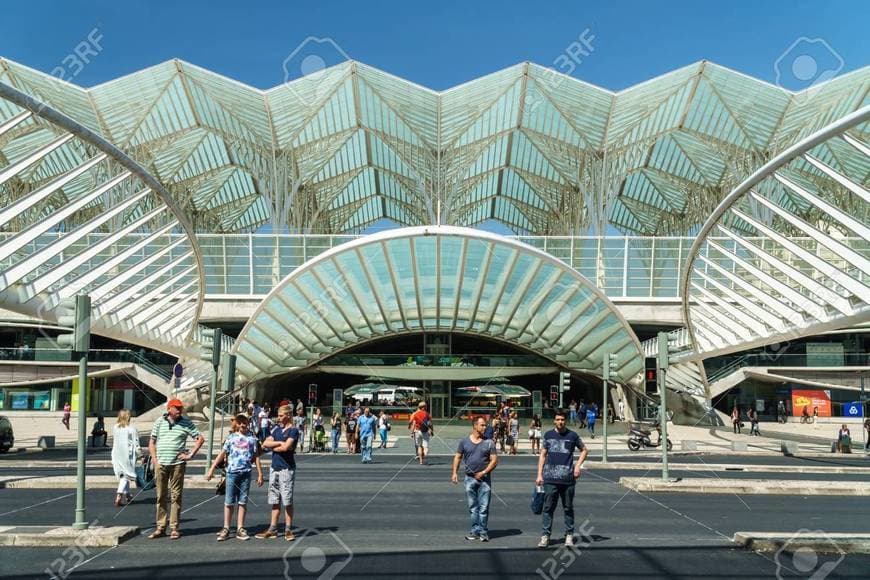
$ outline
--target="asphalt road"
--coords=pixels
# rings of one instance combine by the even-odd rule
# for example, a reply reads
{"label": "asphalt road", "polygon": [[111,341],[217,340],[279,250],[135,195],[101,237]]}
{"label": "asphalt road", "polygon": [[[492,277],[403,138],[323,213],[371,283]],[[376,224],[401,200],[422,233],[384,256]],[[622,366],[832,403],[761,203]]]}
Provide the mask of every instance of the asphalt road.
{"label": "asphalt road", "polygon": [[[754,578],[801,577],[789,554],[758,554],[733,547],[729,539],[738,530],[795,532],[803,528],[831,532],[866,532],[870,506],[863,498],[659,494],[641,495],[616,485],[619,471],[590,469],[578,486],[575,504],[577,526],[588,531],[590,545],[573,552],[534,549],[540,533],[540,518],[528,510],[533,458],[506,458],[494,475],[494,492],[490,517],[491,543],[464,541],[467,519],[463,488],[449,484],[449,457],[438,457],[428,466],[418,466],[407,457],[381,454],[374,465],[360,465],[353,456],[301,456],[297,478],[296,542],[249,540],[217,543],[214,535],[221,524],[222,497],[198,489],[185,492],[182,540],[148,540],[142,535],[112,549],[67,550],[56,548],[4,548],[0,557],[0,578],[49,578],[48,570],[60,577],[105,579],[172,578],[283,578],[361,577],[400,578],[415,576],[455,578],[473,576],[512,578],[593,577],[654,578]],[[73,518],[74,490],[28,490],[0,489],[0,526],[69,524]],[[131,506],[120,510],[111,506],[111,490],[94,490],[87,493],[88,519],[103,525],[137,525],[146,533],[154,523],[154,491],[142,493]],[[848,555],[836,563],[828,578],[867,578],[870,556]],[[266,525],[268,514],[264,489],[253,489],[247,527],[256,532]],[[553,539],[562,539],[562,517],[557,511]],[[831,559],[819,554],[818,567]]]}

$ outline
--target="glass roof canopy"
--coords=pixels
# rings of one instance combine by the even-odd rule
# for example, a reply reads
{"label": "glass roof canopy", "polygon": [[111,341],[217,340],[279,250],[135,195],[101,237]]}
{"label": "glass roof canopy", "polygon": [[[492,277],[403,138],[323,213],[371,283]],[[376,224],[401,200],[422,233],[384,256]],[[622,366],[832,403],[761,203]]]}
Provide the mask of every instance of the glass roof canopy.
{"label": "glass roof canopy", "polygon": [[322,253],[293,271],[262,301],[234,343],[234,353],[238,356],[237,369],[242,381],[249,382],[307,367],[350,347],[382,337],[419,332],[453,332],[484,336],[527,349],[575,371],[600,376],[605,353],[615,353],[617,362],[614,379],[628,384],[639,380],[644,364],[640,343],[624,318],[596,286],[563,262],[527,244],[478,230],[448,226],[428,226],[397,229],[362,237]]}
{"label": "glass roof canopy", "polygon": [[[603,233],[609,224],[628,234],[683,234],[702,224],[729,190],[779,151],[868,102],[870,66],[795,94],[704,60],[615,93],[529,63],[520,64],[438,93],[352,60],[263,92],[176,59],[86,90],[0,58],[0,80],[39,98],[99,133],[149,169],[177,199],[199,231],[251,231],[270,222],[274,231],[355,232],[384,217],[403,225],[443,223],[470,227],[490,219],[501,221],[516,232],[536,234]],[[0,145],[0,154],[12,161],[18,149],[15,138]]]}

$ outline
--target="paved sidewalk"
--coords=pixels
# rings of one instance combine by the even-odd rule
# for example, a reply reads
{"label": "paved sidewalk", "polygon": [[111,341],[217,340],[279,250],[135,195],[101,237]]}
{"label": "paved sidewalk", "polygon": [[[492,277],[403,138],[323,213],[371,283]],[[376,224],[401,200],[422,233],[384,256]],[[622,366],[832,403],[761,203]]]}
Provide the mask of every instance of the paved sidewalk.
{"label": "paved sidewalk", "polygon": [[[698,427],[668,424],[668,436],[676,451],[688,450],[709,453],[781,454],[783,441],[797,443],[800,454],[829,454],[841,422],[830,421],[813,425],[794,423],[762,423],[760,428],[763,435],[749,437],[747,427],[739,434],[733,433],[731,427]],[[57,447],[75,446],[77,433],[77,420],[74,415],[69,431],[60,423],[61,413],[32,413],[25,417],[11,416],[16,438],[16,447],[35,451],[39,436],[54,435]],[[460,440],[470,432],[468,421],[453,419],[436,421],[435,432],[430,444],[430,452],[434,454],[452,454]],[[403,421],[394,421],[389,437],[389,449],[375,452],[413,453],[413,446]],[[627,423],[616,422],[608,426],[608,452],[627,452]],[[593,456],[601,455],[603,430],[600,422],[596,427],[596,438],[592,438],[588,430],[569,426],[580,434]],[[854,442],[853,454],[861,454],[863,444],[861,423],[851,422],[850,426]],[[525,420],[521,425],[517,448],[520,453],[529,453],[531,446],[527,435],[528,425]],[[133,423],[143,438],[148,436],[152,422],[137,422],[134,417]],[[106,429],[111,434],[115,417],[106,417]],[[203,433],[207,434],[208,422],[195,421]],[[221,424],[216,425],[216,440],[221,438]],[[89,418],[88,434],[96,418]],[[342,434],[340,449],[345,450],[344,434]],[[223,435],[228,432],[228,422],[223,425]],[[545,422],[545,430],[551,426]],[[654,449],[645,452],[659,452]]]}

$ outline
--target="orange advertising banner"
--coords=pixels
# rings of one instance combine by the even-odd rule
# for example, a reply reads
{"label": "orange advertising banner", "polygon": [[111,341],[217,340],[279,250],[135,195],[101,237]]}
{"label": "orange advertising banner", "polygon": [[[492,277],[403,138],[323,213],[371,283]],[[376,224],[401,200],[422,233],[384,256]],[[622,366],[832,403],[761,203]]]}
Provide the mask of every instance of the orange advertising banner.
{"label": "orange advertising banner", "polygon": [[823,417],[832,417],[832,409],[830,395],[830,391],[826,390],[806,390],[792,389],[792,410],[793,416],[800,417],[803,413],[805,407],[807,410],[807,414],[813,417],[815,408],[818,408],[818,416]]}

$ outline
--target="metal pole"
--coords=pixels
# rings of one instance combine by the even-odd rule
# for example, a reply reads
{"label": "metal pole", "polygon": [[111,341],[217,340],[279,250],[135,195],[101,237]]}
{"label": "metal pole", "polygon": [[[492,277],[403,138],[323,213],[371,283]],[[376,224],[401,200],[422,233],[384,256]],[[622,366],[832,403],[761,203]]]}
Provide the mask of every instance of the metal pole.
{"label": "metal pole", "polygon": [[607,444],[607,435],[608,412],[607,408],[608,396],[607,390],[609,377],[610,365],[610,355],[605,353],[603,361],[603,382],[602,380],[603,387],[602,408],[603,432],[602,463],[607,463],[608,459],[607,453],[608,449]]}
{"label": "metal pole", "polygon": [[666,376],[668,364],[668,334],[661,331],[658,335],[658,359],[659,374],[657,378],[660,398],[660,410],[659,417],[661,430],[660,441],[662,452],[662,480],[666,482],[669,478],[668,472],[667,435],[667,415],[666,392]]}
{"label": "metal pole", "polygon": [[864,426],[864,422],[867,421],[865,397],[865,376],[863,373],[860,378],[860,395],[862,415],[863,420],[861,424],[862,436],[862,442],[864,447],[863,452],[865,456],[868,454],[867,437],[867,431]]}
{"label": "metal pole", "polygon": [[209,430],[208,444],[207,459],[204,473],[207,474],[212,462],[213,456],[213,448],[215,428],[216,410],[216,397],[218,377],[218,366],[213,366],[213,371],[210,386],[210,407]]}
{"label": "metal pole", "polygon": [[87,442],[86,425],[87,411],[86,407],[88,390],[87,375],[88,352],[80,352],[79,367],[79,389],[78,438],[77,461],[77,478],[76,499],[75,520],[72,527],[77,530],[88,529],[89,525],[86,519],[85,494],[86,448]]}
{"label": "metal pole", "polygon": [[[72,350],[79,354],[79,395],[77,466],[76,504],[75,519],[72,527],[77,530],[85,530],[90,526],[86,520],[85,495],[86,461],[86,453],[87,437],[86,430],[88,391],[87,370],[90,330],[91,304],[90,297],[84,293],[75,297],[72,329],[72,335],[65,337],[71,342]],[[67,325],[66,316],[61,316],[58,321]],[[59,343],[62,337],[58,338]]]}

